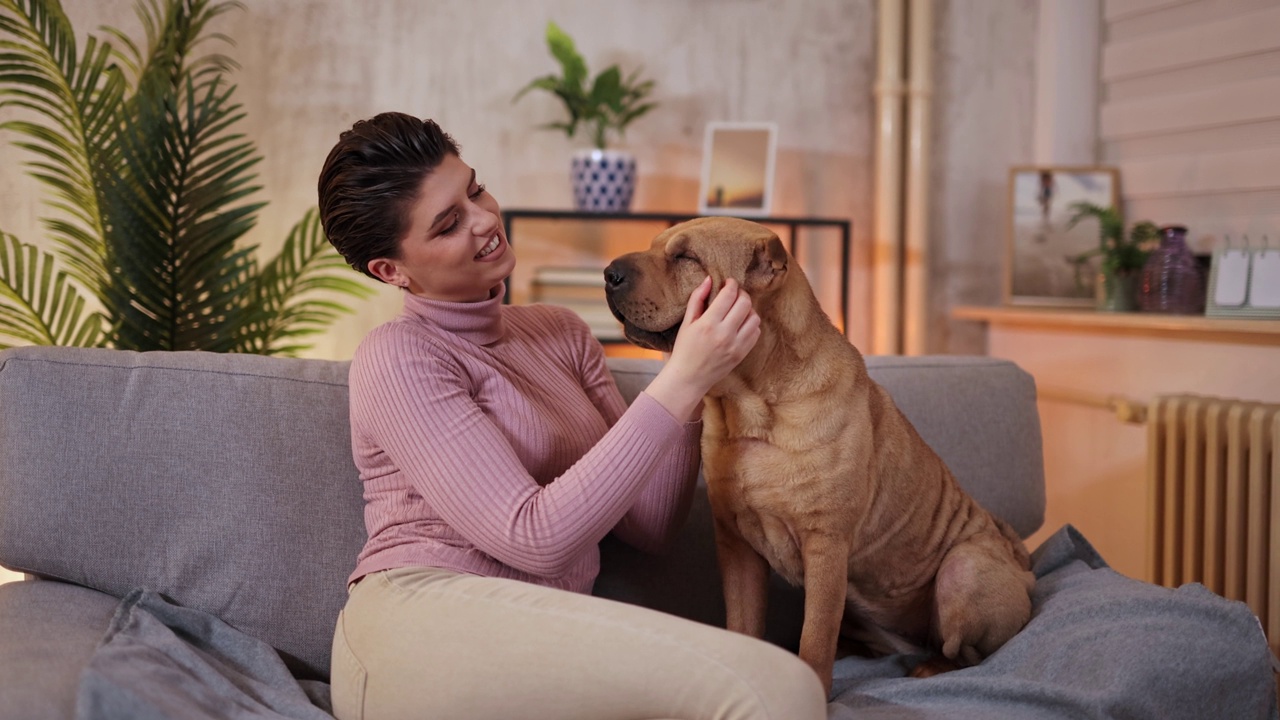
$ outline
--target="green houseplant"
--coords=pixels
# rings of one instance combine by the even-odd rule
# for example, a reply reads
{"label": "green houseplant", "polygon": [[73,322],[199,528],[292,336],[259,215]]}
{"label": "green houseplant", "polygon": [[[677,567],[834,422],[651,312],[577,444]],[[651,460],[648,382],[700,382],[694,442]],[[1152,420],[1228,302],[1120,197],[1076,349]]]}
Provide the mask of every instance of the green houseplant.
{"label": "green houseplant", "polygon": [[24,343],[111,347],[134,350],[202,350],[290,355],[307,348],[302,338],[321,332],[347,309],[333,296],[367,297],[372,289],[350,278],[340,256],[328,245],[313,209],[296,223],[276,256],[260,264],[254,246],[240,244],[265,203],[250,199],[259,190],[252,169],[261,159],[253,143],[234,128],[245,115],[226,76],[235,64],[223,54],[203,52],[210,21],[241,4],[220,0],[144,0],[135,5],[146,39],[138,44],[118,29],[104,28],[107,40],[89,34],[82,48],[59,0],[0,0],[0,106],[9,118],[0,129],[17,134],[16,145],[29,151],[28,172],[50,191],[43,223],[55,248],[52,254],[0,231],[0,348]]}
{"label": "green houseplant", "polygon": [[1126,234],[1124,220],[1115,206],[1101,206],[1087,202],[1075,202],[1070,207],[1072,213],[1067,226],[1068,230],[1087,218],[1095,218],[1099,223],[1099,245],[1070,259],[1079,269],[1094,257],[1101,257],[1098,271],[1097,306],[1101,311],[1131,312],[1137,309],[1136,287],[1140,271],[1159,236],[1159,228],[1151,221],[1141,221],[1133,225]]}
{"label": "green houseplant", "polygon": [[516,93],[513,103],[534,89],[550,92],[562,102],[566,119],[542,125],[543,129],[560,130],[571,140],[582,130],[589,135],[593,150],[575,153],[571,166],[575,203],[580,210],[625,211],[629,207],[635,183],[636,164],[633,153],[609,148],[612,137],[622,138],[629,125],[653,109],[658,104],[649,100],[655,85],[655,81],[641,79],[639,69],[624,76],[619,65],[614,64],[592,77],[572,38],[551,20],[545,33],[548,49],[560,66],[560,73],[541,76],[533,80]]}
{"label": "green houseplant", "polygon": [[640,80],[638,69],[624,77],[619,66],[615,63],[590,79],[586,61],[577,49],[574,40],[551,20],[546,27],[546,41],[550,52],[560,65],[560,75],[550,74],[534,79],[517,93],[513,101],[517,101],[531,90],[538,89],[550,92],[561,100],[568,119],[546,124],[543,128],[563,131],[568,138],[574,138],[580,128],[584,128],[597,150],[607,149],[611,135],[622,137],[629,125],[655,107],[656,103],[646,101],[654,89],[654,80]]}

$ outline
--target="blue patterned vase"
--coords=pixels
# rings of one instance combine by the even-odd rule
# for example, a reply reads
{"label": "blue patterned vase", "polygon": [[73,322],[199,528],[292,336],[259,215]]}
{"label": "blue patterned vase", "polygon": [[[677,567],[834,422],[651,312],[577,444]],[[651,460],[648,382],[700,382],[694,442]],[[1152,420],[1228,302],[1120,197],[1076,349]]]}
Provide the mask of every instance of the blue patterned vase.
{"label": "blue patterned vase", "polygon": [[636,181],[636,161],[634,155],[624,151],[591,149],[579,151],[572,156],[571,175],[575,206],[579,211],[607,213],[629,211]]}

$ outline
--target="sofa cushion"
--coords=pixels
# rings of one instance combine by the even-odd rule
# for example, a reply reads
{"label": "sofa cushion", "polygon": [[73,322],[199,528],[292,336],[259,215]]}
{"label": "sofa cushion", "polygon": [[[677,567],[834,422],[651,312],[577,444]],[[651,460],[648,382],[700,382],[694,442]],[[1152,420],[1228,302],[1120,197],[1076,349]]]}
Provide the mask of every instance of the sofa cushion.
{"label": "sofa cushion", "polygon": [[975,356],[869,356],[865,359],[870,376],[885,388],[922,437],[941,456],[964,489],[986,509],[1011,524],[1024,538],[1040,528],[1044,520],[1045,494],[1041,434],[1034,378],[1011,361]]}
{"label": "sofa cushion", "polygon": [[59,582],[35,581],[0,584],[0,670],[4,673],[0,686],[0,717],[30,720],[73,718],[80,676],[103,637],[119,604],[119,599],[90,589]]}
{"label": "sofa cushion", "polygon": [[0,354],[0,563],[18,570],[94,588],[119,598],[140,586],[167,595],[183,606],[207,612],[277,648],[302,677],[327,678],[333,624],[345,599],[344,582],[364,541],[361,488],[350,451],[346,363],[196,352],[150,353],[64,348],[21,348]]}

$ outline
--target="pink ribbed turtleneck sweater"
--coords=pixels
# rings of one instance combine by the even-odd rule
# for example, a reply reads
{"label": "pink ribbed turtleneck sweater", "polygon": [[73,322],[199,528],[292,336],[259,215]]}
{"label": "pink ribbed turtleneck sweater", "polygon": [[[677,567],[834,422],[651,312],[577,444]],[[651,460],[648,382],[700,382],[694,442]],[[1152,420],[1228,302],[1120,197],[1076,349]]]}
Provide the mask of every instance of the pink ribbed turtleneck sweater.
{"label": "pink ribbed turtleneck sweater", "polygon": [[611,530],[624,540],[645,550],[661,546],[686,518],[699,462],[699,423],[681,424],[645,393],[627,407],[613,384],[600,346],[577,316],[565,309],[546,305],[504,306],[501,285],[489,300],[478,303],[441,302],[406,294],[402,315],[370,332],[356,352],[350,368],[350,411],[354,459],[364,486],[365,520],[369,536],[350,581],[379,570],[405,566],[432,566],[588,593],[599,570],[598,542]]}

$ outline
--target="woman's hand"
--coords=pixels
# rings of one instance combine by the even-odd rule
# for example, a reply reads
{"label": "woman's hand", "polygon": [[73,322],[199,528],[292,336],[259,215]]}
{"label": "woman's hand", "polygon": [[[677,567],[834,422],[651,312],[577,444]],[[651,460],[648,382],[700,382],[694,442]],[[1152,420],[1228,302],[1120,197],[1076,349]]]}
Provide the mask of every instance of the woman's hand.
{"label": "woman's hand", "polygon": [[690,296],[684,319],[668,361],[645,391],[682,422],[693,419],[705,393],[742,361],[754,346],[760,335],[760,319],[754,310],[749,295],[732,279],[727,279],[717,296],[707,305],[712,280],[708,277]]}

